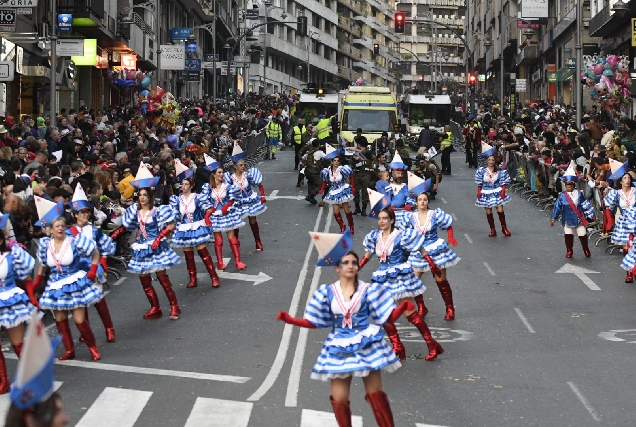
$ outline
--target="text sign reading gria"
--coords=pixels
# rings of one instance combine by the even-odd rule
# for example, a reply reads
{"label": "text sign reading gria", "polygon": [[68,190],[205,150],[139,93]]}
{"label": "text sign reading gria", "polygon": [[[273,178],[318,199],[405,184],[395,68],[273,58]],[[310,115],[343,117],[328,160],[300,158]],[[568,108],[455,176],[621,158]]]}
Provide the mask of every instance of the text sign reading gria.
{"label": "text sign reading gria", "polygon": [[38,6],[38,0],[0,0],[0,7],[9,7],[22,8],[27,7],[29,8]]}

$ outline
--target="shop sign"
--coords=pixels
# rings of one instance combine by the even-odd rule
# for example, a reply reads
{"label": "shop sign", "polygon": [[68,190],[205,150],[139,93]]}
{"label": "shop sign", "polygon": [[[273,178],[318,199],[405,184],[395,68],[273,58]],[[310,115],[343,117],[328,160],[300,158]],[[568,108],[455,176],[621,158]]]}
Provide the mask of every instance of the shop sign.
{"label": "shop sign", "polygon": [[631,45],[632,47],[636,47],[636,18],[631,18]]}
{"label": "shop sign", "polygon": [[0,32],[15,32],[16,22],[16,15],[15,11],[10,9],[6,10],[0,10]]}
{"label": "shop sign", "polygon": [[534,83],[535,83],[541,79],[541,70],[537,70],[532,74],[531,78],[531,82]]}
{"label": "shop sign", "polygon": [[9,82],[14,80],[15,68],[15,66],[13,62],[7,61],[5,62],[0,62],[0,81],[3,82]]}
{"label": "shop sign", "polygon": [[58,14],[58,31],[61,33],[71,33],[73,30],[72,24],[73,18],[71,14]]}
{"label": "shop sign", "polygon": [[549,4],[547,0],[523,0],[521,6],[521,18],[549,18],[549,12],[548,8]]}
{"label": "shop sign", "polygon": [[576,58],[566,58],[565,61],[565,68],[570,69],[576,69]]}
{"label": "shop sign", "polygon": [[0,7],[19,8],[23,8],[27,7],[28,8],[37,7],[38,5],[38,0],[0,0]]}
{"label": "shop sign", "polygon": [[191,34],[191,28],[187,27],[180,27],[178,28],[171,28],[169,32],[170,34],[170,38],[173,40],[180,40],[187,39]]}
{"label": "shop sign", "polygon": [[555,83],[559,81],[559,72],[548,72],[547,74],[547,78],[548,82],[553,83]]}
{"label": "shop sign", "polygon": [[185,46],[181,45],[161,45],[161,69],[166,70],[185,70]]}

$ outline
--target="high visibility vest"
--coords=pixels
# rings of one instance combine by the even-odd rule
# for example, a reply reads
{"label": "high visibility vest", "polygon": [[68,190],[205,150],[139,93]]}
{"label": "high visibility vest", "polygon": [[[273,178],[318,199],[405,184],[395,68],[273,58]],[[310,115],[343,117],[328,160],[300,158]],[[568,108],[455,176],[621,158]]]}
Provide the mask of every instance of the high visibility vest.
{"label": "high visibility vest", "polygon": [[328,118],[324,118],[319,120],[318,124],[316,126],[317,135],[318,139],[325,139],[329,137],[329,129],[330,119]]}
{"label": "high visibility vest", "polygon": [[268,138],[280,138],[281,136],[282,130],[280,124],[271,121],[267,124],[266,129],[266,133]]}
{"label": "high visibility vest", "polygon": [[446,132],[445,133],[445,137],[441,142],[440,146],[442,149],[448,147],[450,147],[452,144],[452,132],[448,131]]}
{"label": "high visibility vest", "polygon": [[294,129],[294,143],[300,145],[302,142],[302,132],[299,126],[294,126],[293,131]]}

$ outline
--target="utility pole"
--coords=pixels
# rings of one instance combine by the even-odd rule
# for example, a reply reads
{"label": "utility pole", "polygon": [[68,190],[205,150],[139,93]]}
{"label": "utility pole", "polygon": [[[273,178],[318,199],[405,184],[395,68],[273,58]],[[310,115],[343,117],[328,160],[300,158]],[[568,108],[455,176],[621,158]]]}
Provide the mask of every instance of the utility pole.
{"label": "utility pole", "polygon": [[51,6],[52,16],[50,34],[51,55],[50,86],[50,127],[56,127],[57,91],[57,74],[56,70],[57,66],[56,53],[57,29],[57,0],[51,0]]}

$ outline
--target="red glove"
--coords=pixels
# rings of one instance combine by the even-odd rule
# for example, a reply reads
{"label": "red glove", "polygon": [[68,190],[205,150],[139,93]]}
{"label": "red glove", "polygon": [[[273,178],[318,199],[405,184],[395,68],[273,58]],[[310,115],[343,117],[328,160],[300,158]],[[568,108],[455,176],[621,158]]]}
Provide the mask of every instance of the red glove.
{"label": "red glove", "polygon": [[261,183],[259,186],[259,189],[261,197],[261,204],[264,204],[266,201],[265,195],[265,191],[263,186]]}
{"label": "red glove", "polygon": [[364,257],[359,261],[359,270],[360,270],[368,263],[369,259],[370,258]]}
{"label": "red glove", "polygon": [[411,211],[412,211],[412,206],[407,204],[407,205],[404,206],[404,210]]}
{"label": "red glove", "polygon": [[86,276],[88,279],[92,281],[96,279],[97,275],[98,264],[91,264],[91,267],[89,271]]}
{"label": "red glove", "polygon": [[506,185],[503,185],[502,188],[500,195],[501,198],[504,199],[506,195]]}
{"label": "red glove", "polygon": [[450,227],[449,227],[447,231],[448,233],[448,238],[447,236],[448,243],[449,243],[455,246],[459,243],[458,242],[454,237],[454,234],[452,226]]}
{"label": "red glove", "polygon": [[442,277],[442,273],[441,271],[437,266],[429,254],[425,254],[427,255],[424,255],[424,259],[428,262],[431,271],[434,276]]}
{"label": "red glove", "polygon": [[552,228],[554,226],[555,222],[555,220],[551,220],[550,225]]}
{"label": "red glove", "polygon": [[327,183],[324,181],[323,180],[321,187],[318,191],[317,194],[321,194],[323,193],[325,188],[326,188]]}
{"label": "red glove", "polygon": [[213,207],[206,212],[204,219],[206,226],[211,226],[212,224],[212,222],[210,218],[213,214],[215,212],[215,208]]}
{"label": "red glove", "polygon": [[233,204],[234,204],[234,200],[231,200],[223,206],[221,210],[223,216],[227,215],[228,211]]}
{"label": "red glove", "polygon": [[482,186],[478,186],[477,198],[480,198],[482,194]]}
{"label": "red glove", "polygon": [[296,318],[292,317],[285,311],[281,310],[277,315],[276,319],[280,321],[281,320],[288,324],[289,324],[301,327],[310,328],[314,329],[316,326],[306,319],[302,318]]}
{"label": "red glove", "polygon": [[107,274],[108,270],[107,259],[106,257],[101,257],[100,259],[100,263],[103,269],[105,274]]}
{"label": "red glove", "polygon": [[162,230],[158,236],[153,242],[151,246],[152,249],[154,250],[158,248],[160,244],[162,239],[168,235],[172,231],[167,227]]}
{"label": "red glove", "polygon": [[405,311],[412,311],[415,309],[415,305],[409,300],[405,300],[393,310],[388,319],[386,323],[393,323],[399,319]]}
{"label": "red glove", "polygon": [[116,240],[122,233],[126,231],[126,227],[122,226],[112,232],[109,236],[111,239]]}
{"label": "red glove", "polygon": [[350,184],[352,191],[352,193],[355,197],[356,192],[353,176],[350,180]]}
{"label": "red glove", "polygon": [[38,275],[35,282],[31,280],[31,279],[27,277],[24,282],[25,282],[25,289],[29,299],[31,303],[39,309],[39,304],[38,300],[35,296],[35,292],[38,286],[41,279],[41,275]]}

